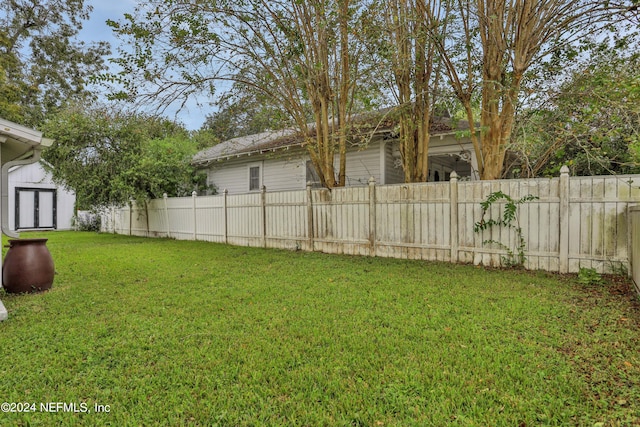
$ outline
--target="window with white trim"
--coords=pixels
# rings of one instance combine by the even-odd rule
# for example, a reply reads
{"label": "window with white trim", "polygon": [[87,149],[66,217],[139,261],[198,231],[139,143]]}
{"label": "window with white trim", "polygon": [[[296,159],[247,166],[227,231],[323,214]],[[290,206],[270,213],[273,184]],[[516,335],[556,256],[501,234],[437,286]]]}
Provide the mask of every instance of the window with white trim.
{"label": "window with white trim", "polygon": [[260,165],[249,165],[249,191],[259,191],[261,188],[261,169]]}

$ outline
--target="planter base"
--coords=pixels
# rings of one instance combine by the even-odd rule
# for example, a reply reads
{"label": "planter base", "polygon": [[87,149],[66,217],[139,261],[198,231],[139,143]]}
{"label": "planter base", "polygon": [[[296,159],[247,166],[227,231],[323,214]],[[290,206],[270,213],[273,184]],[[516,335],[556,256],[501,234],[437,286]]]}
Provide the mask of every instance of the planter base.
{"label": "planter base", "polygon": [[14,240],[9,240],[9,249],[6,254],[2,268],[2,276],[4,289],[9,293],[27,293],[38,292],[50,289],[53,283],[54,276],[55,272],[53,260],[49,251],[46,246],[47,239],[18,239]]}

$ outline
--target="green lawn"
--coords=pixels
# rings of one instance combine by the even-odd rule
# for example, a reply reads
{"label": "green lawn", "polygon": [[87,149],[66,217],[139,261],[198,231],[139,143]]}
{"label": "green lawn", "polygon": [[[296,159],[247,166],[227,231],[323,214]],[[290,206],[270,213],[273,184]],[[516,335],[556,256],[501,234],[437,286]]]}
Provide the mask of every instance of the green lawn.
{"label": "green lawn", "polygon": [[[427,426],[640,425],[640,311],[636,299],[611,292],[612,285],[582,287],[574,277],[518,271],[486,270],[472,266],[245,248],[206,243],[83,233],[62,232],[45,234],[58,271],[52,290],[39,294],[17,296],[0,293],[10,317],[0,325],[0,402],[35,403],[36,413],[0,413],[0,426],[99,425],[128,426],[178,425],[225,426],[299,425],[304,426]],[[76,412],[67,412],[58,402],[75,405]],[[60,412],[44,413],[40,404],[44,404]],[[95,413],[96,403],[108,412]]]}

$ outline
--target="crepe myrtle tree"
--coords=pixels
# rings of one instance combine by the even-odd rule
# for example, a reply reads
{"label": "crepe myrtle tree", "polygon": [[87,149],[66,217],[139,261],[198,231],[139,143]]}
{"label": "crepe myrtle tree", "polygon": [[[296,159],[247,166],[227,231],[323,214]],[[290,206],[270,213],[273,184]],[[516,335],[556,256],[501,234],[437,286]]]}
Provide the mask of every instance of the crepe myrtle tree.
{"label": "crepe myrtle tree", "polygon": [[359,84],[365,79],[361,72],[363,50],[358,38],[370,2],[366,0],[223,0],[215,2],[196,2],[185,0],[165,0],[140,3],[135,13],[126,15],[123,20],[109,22],[115,34],[125,43],[114,62],[121,72],[102,75],[98,80],[104,84],[120,87],[111,93],[112,98],[155,104],[161,109],[176,103],[181,105],[198,94],[214,95],[217,86],[222,82],[229,82],[236,88],[241,86],[261,94],[266,103],[286,113],[285,121],[298,130],[322,183],[328,187],[345,186],[349,126],[356,102]]}
{"label": "crepe myrtle tree", "polygon": [[[123,20],[109,22],[116,36],[124,43],[114,61],[121,71],[100,76],[99,81],[106,85],[117,84],[110,96],[165,108],[176,103],[181,105],[198,94],[214,95],[221,82],[244,85],[258,91],[287,115],[286,121],[298,129],[321,180],[326,187],[344,186],[347,148],[355,114],[378,96],[390,94],[381,89],[391,79],[400,104],[406,180],[423,180],[427,173],[428,129],[440,70],[465,112],[482,180],[502,177],[506,152],[521,99],[522,89],[537,65],[549,61],[571,61],[557,53],[637,13],[638,0],[618,0],[602,2],[598,0],[422,0],[378,2],[374,0],[223,0],[217,1],[157,0],[140,3],[135,13],[125,15]],[[385,38],[387,43],[369,43],[372,33]],[[387,29],[380,29],[379,22],[385,22]]]}
{"label": "crepe myrtle tree", "polygon": [[[603,1],[595,0],[459,0],[441,2],[442,7],[451,7],[449,30],[444,38],[439,31],[430,30],[446,70],[451,87],[463,107],[470,126],[470,133],[478,163],[481,179],[496,179],[502,176],[506,151],[511,138],[523,86],[536,66],[551,61],[571,61],[571,57],[561,53],[574,49],[582,40],[599,34],[609,26],[616,27],[637,18],[638,0]],[[439,29],[440,16],[436,14],[439,8],[427,9],[428,29]]]}
{"label": "crepe myrtle tree", "polygon": [[433,35],[438,34],[445,38],[451,7],[437,0],[381,0],[376,10],[380,17],[377,21],[370,46],[374,48],[382,66],[380,80],[389,80],[389,88],[396,105],[391,114],[397,122],[399,145],[405,182],[425,182],[428,177],[428,157],[430,138],[430,127],[432,119],[436,113],[436,105],[444,83],[442,66]]}

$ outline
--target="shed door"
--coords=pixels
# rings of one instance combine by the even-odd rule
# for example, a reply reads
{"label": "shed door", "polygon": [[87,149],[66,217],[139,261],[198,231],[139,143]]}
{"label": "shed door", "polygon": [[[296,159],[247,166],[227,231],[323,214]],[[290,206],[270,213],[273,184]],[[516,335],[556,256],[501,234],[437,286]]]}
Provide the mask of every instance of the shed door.
{"label": "shed door", "polygon": [[16,220],[15,229],[57,228],[56,217],[56,189],[42,189],[16,188],[16,197],[15,216]]}

